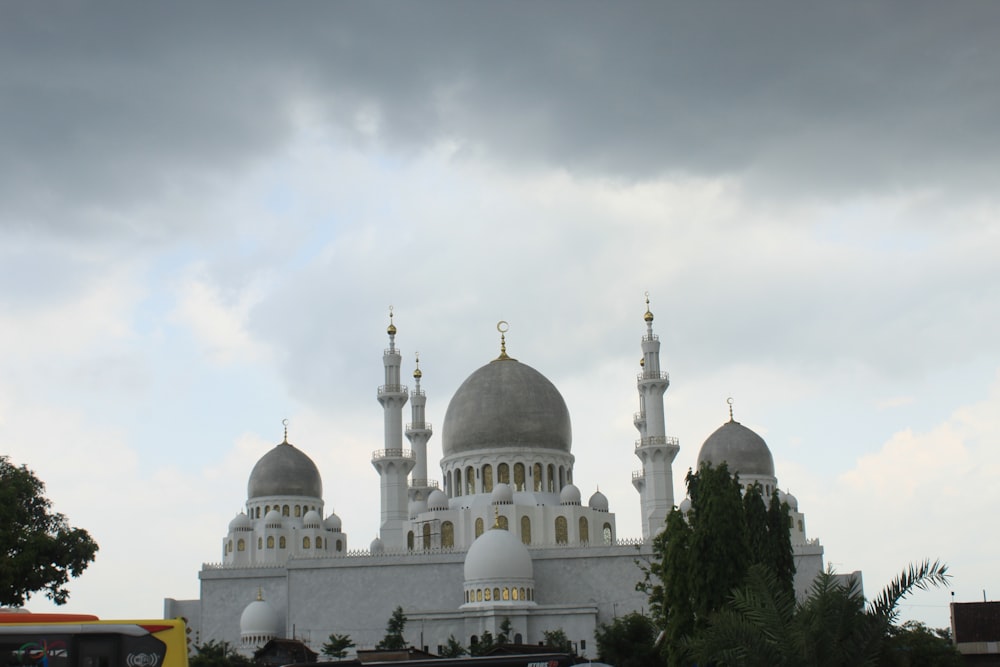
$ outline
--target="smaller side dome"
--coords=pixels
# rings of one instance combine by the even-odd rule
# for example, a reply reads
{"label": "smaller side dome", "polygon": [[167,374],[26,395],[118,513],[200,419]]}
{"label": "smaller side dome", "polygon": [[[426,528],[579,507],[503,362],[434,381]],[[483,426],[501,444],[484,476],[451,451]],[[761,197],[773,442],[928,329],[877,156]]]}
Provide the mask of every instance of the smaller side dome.
{"label": "smaller side dome", "polygon": [[332,513],[325,519],[324,524],[325,528],[334,532],[340,532],[342,528],[342,522],[339,516],[334,513]]}
{"label": "smaller side dome", "polygon": [[533,579],[533,566],[527,547],[513,534],[502,528],[494,527],[484,533],[473,542],[466,555],[464,566],[464,575],[466,582],[487,580],[491,581],[507,579],[521,581]]}
{"label": "smaller side dome", "polygon": [[249,517],[245,513],[241,512],[229,523],[229,532],[252,530],[252,523]]}
{"label": "smaller side dome", "polygon": [[276,509],[271,509],[265,516],[265,526],[270,527],[281,527],[282,523],[282,516],[280,512]]}
{"label": "smaller side dome", "polygon": [[608,512],[609,510],[608,500],[604,494],[597,490],[590,498],[588,502],[588,506],[595,511]]}
{"label": "smaller side dome", "polygon": [[379,554],[384,553],[384,546],[382,541],[378,536],[370,544],[370,554]]}
{"label": "smaller side dome", "polygon": [[579,489],[573,484],[567,484],[560,493],[560,501],[561,505],[572,505],[579,506],[581,503],[581,494]]}
{"label": "smaller side dome", "polygon": [[787,493],[785,499],[789,507],[793,511],[798,511],[798,502],[796,497],[790,493]]}
{"label": "smaller side dome", "polygon": [[262,595],[258,594],[258,597],[245,608],[240,618],[240,627],[241,637],[246,641],[249,637],[259,642],[262,638],[273,638],[279,635],[281,621],[277,613],[270,604],[263,599]]}
{"label": "smaller side dome", "polygon": [[686,497],[681,501],[678,509],[681,513],[686,515],[691,510],[692,504],[690,498]]}
{"label": "smaller side dome", "polygon": [[430,494],[428,498],[427,505],[429,510],[445,510],[449,509],[449,503],[447,495],[439,489],[435,489]]}
{"label": "smaller side dome", "polygon": [[316,510],[308,510],[303,517],[303,526],[311,528],[319,528],[322,522],[322,520],[319,514]]}
{"label": "smaller side dome", "polygon": [[511,487],[507,484],[502,482],[495,485],[494,489],[491,496],[491,504],[498,505],[508,505],[513,503],[513,492]]}
{"label": "smaller side dome", "polygon": [[412,519],[427,511],[428,508],[426,500],[416,500],[410,501],[408,509],[409,509],[409,517]]}

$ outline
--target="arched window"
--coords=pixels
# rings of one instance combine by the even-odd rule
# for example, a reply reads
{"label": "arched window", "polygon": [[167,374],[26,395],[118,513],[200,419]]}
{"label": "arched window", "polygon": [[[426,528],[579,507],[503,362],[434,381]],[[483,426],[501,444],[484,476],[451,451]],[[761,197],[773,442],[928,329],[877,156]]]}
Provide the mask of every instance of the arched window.
{"label": "arched window", "polygon": [[305,536],[304,538],[303,536],[302,547],[304,549],[310,549],[312,545],[311,544],[311,540],[309,536]]}
{"label": "arched window", "polygon": [[408,531],[407,536],[407,549],[412,551],[414,547],[414,535],[413,531]]}
{"label": "arched window", "polygon": [[483,594],[484,601],[491,601],[492,596],[492,592],[490,588],[485,588]]}
{"label": "arched window", "polygon": [[424,523],[422,531],[422,546],[424,550],[429,550],[431,547],[431,527],[429,523]]}
{"label": "arched window", "polygon": [[296,505],[294,509],[294,514],[297,518],[302,516],[302,506],[298,505]]}
{"label": "arched window", "polygon": [[282,535],[279,539],[279,548],[284,549],[286,548],[286,537]]}
{"label": "arched window", "polygon": [[266,515],[270,510],[270,506],[268,505],[266,505],[264,509],[264,513]]}
{"label": "arched window", "polygon": [[549,464],[548,467],[547,489],[550,493],[555,491],[555,467],[553,464]]}
{"label": "arched window", "polygon": [[512,600],[517,601],[519,598],[518,594],[518,590],[515,586],[515,588],[513,588],[511,592]]}
{"label": "arched window", "polygon": [[514,491],[525,491],[525,468],[523,463],[517,462],[514,466]]}
{"label": "arched window", "polygon": [[255,517],[256,519],[260,519],[261,514],[261,510],[259,506],[255,508]]}
{"label": "arched window", "polygon": [[485,464],[482,468],[483,492],[491,492],[493,489],[493,472],[491,464]]}
{"label": "arched window", "polygon": [[525,588],[523,588],[523,587],[519,589],[520,599],[523,600],[527,600]]}
{"label": "arched window", "polygon": [[573,482],[572,468],[568,468],[570,469],[567,469],[567,483],[572,484]]}
{"label": "arched window", "polygon": [[533,467],[533,488],[535,492],[540,492],[543,488],[543,469],[541,463],[536,463]]}
{"label": "arched window", "polygon": [[462,496],[463,494],[462,472],[460,468],[454,471],[454,490],[455,496]]}
{"label": "arched window", "polygon": [[316,537],[316,541],[315,546],[316,549],[322,549],[323,547],[323,538],[321,537]]}
{"label": "arched window", "polygon": [[589,526],[588,521],[586,517],[580,517],[579,522],[579,539],[581,543],[589,543]]}
{"label": "arched window", "polygon": [[338,539],[336,542],[336,551],[340,553],[343,549],[343,545],[342,541]]}
{"label": "arched window", "polygon": [[520,523],[521,539],[523,544],[530,545],[531,543],[531,520],[527,515],[521,516]]}
{"label": "arched window", "polygon": [[504,587],[502,591],[502,598],[505,602],[506,601],[510,599],[510,591],[509,587]]}
{"label": "arched window", "polygon": [[497,468],[497,482],[503,483],[510,484],[509,465],[506,463],[500,463]]}
{"label": "arched window", "polygon": [[475,536],[478,537],[483,534],[484,527],[483,518],[477,518],[475,522]]}
{"label": "arched window", "polygon": [[245,551],[246,547],[246,545],[245,540],[241,538],[237,542],[237,552],[241,552]]}
{"label": "arched window", "polygon": [[605,545],[612,545],[613,537],[612,531],[610,523],[605,523],[602,530],[603,538]]}
{"label": "arched window", "polygon": [[269,549],[273,549],[274,547],[274,537],[272,536],[268,536],[267,539],[267,548]]}
{"label": "arched window", "polygon": [[259,550],[263,548],[263,542],[261,537],[258,537],[257,544],[257,549]]}
{"label": "arched window", "polygon": [[476,594],[476,601],[479,602],[483,601],[483,593],[482,589],[477,589]]}
{"label": "arched window", "polygon": [[523,639],[521,634],[519,633],[515,633],[514,638],[514,643],[517,644],[521,644],[523,643]]}
{"label": "arched window", "polygon": [[441,534],[442,548],[450,548],[454,547],[454,526],[452,522],[448,521],[444,521],[441,526]]}
{"label": "arched window", "polygon": [[501,599],[501,595],[499,587],[495,587],[493,590],[493,598],[495,601],[499,601]]}
{"label": "arched window", "polygon": [[497,525],[501,528],[505,530],[509,530],[508,518],[502,514],[497,517]]}
{"label": "arched window", "polygon": [[568,542],[568,526],[566,518],[563,516],[558,516],[555,520],[555,535],[557,544],[564,544]]}
{"label": "arched window", "polygon": [[282,508],[282,517],[286,517],[290,516],[290,509],[288,505],[284,505]]}
{"label": "arched window", "polygon": [[227,543],[227,547],[226,549],[227,553],[232,553],[233,549],[233,541],[231,538]]}
{"label": "arched window", "polygon": [[565,467],[560,465],[558,472],[558,477],[559,483],[558,490],[562,490],[565,485]]}
{"label": "arched window", "polygon": [[466,468],[466,495],[472,495],[476,493],[475,484],[475,469],[470,466]]}

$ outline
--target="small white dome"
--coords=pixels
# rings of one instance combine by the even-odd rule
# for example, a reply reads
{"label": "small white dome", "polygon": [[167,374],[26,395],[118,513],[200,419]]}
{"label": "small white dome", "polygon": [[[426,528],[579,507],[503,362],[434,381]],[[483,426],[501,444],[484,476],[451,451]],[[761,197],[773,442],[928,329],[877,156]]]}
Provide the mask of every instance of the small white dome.
{"label": "small white dome", "polygon": [[342,522],[339,516],[335,513],[331,513],[324,522],[324,526],[329,530],[336,532],[340,532],[342,528]]}
{"label": "small white dome", "polygon": [[379,554],[384,553],[384,546],[382,541],[378,536],[370,544],[370,554]]}
{"label": "small white dome", "polygon": [[303,516],[303,526],[311,528],[319,528],[322,522],[320,514],[315,510],[310,510]]}
{"label": "small white dome", "polygon": [[271,509],[265,516],[265,525],[267,526],[276,525],[280,526],[282,522],[282,516],[280,512],[276,509]]}
{"label": "small white dome", "polygon": [[270,604],[260,596],[249,604],[244,610],[240,618],[240,628],[241,636],[253,636],[258,637],[263,636],[276,637],[280,630],[281,621],[277,613]]}
{"label": "small white dome", "polygon": [[435,489],[430,494],[428,498],[427,505],[429,510],[445,510],[449,509],[449,503],[447,495],[439,489]]}
{"label": "small white dome", "polygon": [[687,514],[691,509],[692,504],[690,498],[686,497],[681,501],[679,507],[679,511],[683,514]]}
{"label": "small white dome", "polygon": [[502,482],[495,485],[494,489],[491,496],[491,504],[498,505],[508,505],[513,503],[513,489],[507,484]]}
{"label": "small white dome", "polygon": [[252,523],[249,517],[245,513],[241,512],[229,523],[229,532],[252,530]]}
{"label": "small white dome", "polygon": [[606,512],[609,510],[608,501],[605,495],[598,490],[590,498],[588,502],[589,507],[595,511]]}
{"label": "small white dome", "polygon": [[527,580],[533,578],[533,565],[526,546],[512,533],[502,528],[494,527],[484,533],[472,544],[467,553],[464,565],[465,582],[502,579],[515,580]]}
{"label": "small white dome", "polygon": [[792,511],[798,511],[798,502],[796,497],[789,492],[786,496],[785,500]]}
{"label": "small white dome", "polygon": [[563,505],[572,505],[579,506],[581,503],[581,492],[574,484],[567,484],[560,493],[560,503]]}
{"label": "small white dome", "polygon": [[414,519],[421,514],[427,511],[427,503],[423,500],[414,500],[409,502],[408,507],[409,518]]}

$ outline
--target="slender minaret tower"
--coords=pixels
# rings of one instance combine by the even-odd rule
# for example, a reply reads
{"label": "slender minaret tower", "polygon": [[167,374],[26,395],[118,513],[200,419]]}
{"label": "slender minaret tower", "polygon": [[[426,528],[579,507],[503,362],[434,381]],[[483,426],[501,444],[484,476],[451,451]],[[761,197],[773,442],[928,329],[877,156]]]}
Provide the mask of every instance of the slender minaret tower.
{"label": "slender minaret tower", "polygon": [[419,354],[416,359],[416,367],[413,373],[415,387],[411,394],[411,416],[412,422],[406,426],[405,435],[409,439],[415,458],[415,465],[409,489],[409,500],[414,501],[426,501],[430,492],[437,487],[437,482],[427,479],[427,443],[432,435],[432,427],[425,419],[426,395],[420,387],[422,372],[419,367]]}
{"label": "slender minaret tower", "polygon": [[669,385],[669,374],[661,372],[659,356],[660,343],[658,337],[653,332],[653,315],[649,308],[649,301],[647,292],[645,319],[647,331],[641,342],[643,356],[640,363],[641,371],[636,379],[640,400],[640,412],[635,415],[634,422],[641,436],[635,443],[635,453],[642,463],[642,469],[633,473],[633,484],[640,493],[642,518],[643,537],[649,539],[663,529],[667,515],[674,506],[672,463],[680,449],[677,438],[666,436],[663,397]]}
{"label": "slender minaret tower", "polygon": [[412,452],[402,448],[402,410],[408,398],[408,388],[400,383],[401,355],[395,346],[396,328],[392,322],[393,312],[390,306],[390,323],[387,330],[389,338],[389,348],[385,350],[383,357],[385,377],[385,384],[378,388],[377,397],[384,410],[384,448],[373,453],[372,464],[380,475],[381,514],[380,537],[385,550],[406,548],[405,525],[408,519],[408,508],[407,479],[416,462]]}

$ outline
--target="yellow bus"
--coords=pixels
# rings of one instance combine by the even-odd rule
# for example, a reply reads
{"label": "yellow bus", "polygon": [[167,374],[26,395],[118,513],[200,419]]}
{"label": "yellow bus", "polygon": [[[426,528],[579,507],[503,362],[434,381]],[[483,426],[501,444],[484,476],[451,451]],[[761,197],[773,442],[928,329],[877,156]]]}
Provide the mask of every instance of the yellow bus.
{"label": "yellow bus", "polygon": [[0,667],[188,667],[188,654],[185,623],[182,619],[162,620],[100,620],[97,616],[82,614],[38,614],[23,612],[0,612]]}

